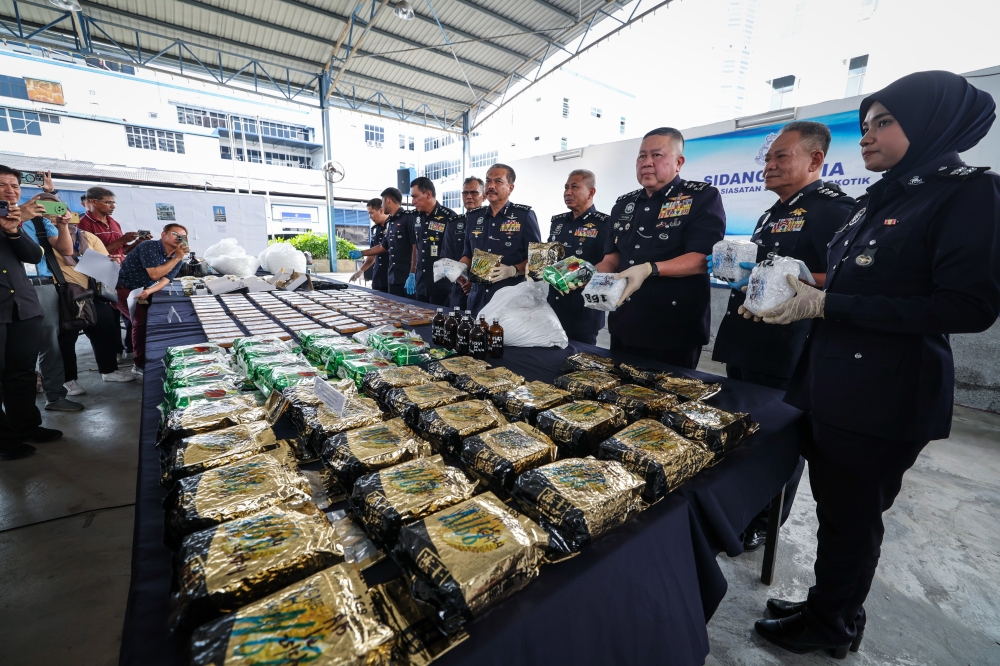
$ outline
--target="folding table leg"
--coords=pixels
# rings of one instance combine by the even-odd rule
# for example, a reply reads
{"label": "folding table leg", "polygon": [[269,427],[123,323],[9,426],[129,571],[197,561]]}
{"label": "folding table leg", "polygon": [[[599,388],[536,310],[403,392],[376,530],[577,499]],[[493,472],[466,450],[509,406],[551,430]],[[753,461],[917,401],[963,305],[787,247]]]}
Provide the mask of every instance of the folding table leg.
{"label": "folding table leg", "polygon": [[785,489],[782,485],[781,492],[773,498],[770,504],[766,534],[766,540],[761,575],[761,581],[766,585],[771,585],[773,581],[776,556],[777,543],[779,534]]}

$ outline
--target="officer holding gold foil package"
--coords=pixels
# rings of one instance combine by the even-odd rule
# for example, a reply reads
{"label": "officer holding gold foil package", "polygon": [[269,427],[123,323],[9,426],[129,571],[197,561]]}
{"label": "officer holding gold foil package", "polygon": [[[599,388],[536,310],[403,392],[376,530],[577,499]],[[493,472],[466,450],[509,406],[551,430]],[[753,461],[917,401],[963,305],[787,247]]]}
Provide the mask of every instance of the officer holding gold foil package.
{"label": "officer holding gold foil package", "polygon": [[[563,245],[566,257],[574,256],[596,265],[602,261],[611,226],[608,215],[597,211],[592,199],[596,193],[596,177],[590,170],[578,169],[570,173],[564,187],[564,202],[570,211],[551,217],[551,233],[547,242],[558,242]],[[604,312],[585,307],[582,290],[575,290],[563,295],[553,288],[549,288],[548,302],[558,317],[569,339],[595,345],[598,333],[604,327],[605,319]]]}
{"label": "officer holding gold foil package", "polygon": [[474,317],[487,304],[498,290],[524,281],[528,254],[528,243],[540,242],[540,234],[536,216],[529,205],[511,203],[509,199],[514,189],[515,173],[511,167],[498,163],[489,168],[485,181],[485,191],[488,205],[468,213],[466,217],[466,239],[461,262],[469,266],[476,249],[502,256],[501,264],[493,268],[489,276],[490,284],[474,284],[467,281],[463,283],[463,288],[469,296],[468,305]]}
{"label": "officer holding gold foil package", "polygon": [[609,316],[611,348],[686,368],[696,368],[703,345],[709,341],[710,311],[710,282],[706,271],[706,256],[711,254],[714,244],[724,238],[725,213],[719,191],[708,183],[682,180],[679,173],[685,161],[683,136],[678,130],[664,127],[652,130],[643,137],[636,163],[636,176],[642,188],[619,197],[611,213],[612,228],[604,258],[597,267],[599,272],[617,272],[617,278],[628,280],[619,308]]}

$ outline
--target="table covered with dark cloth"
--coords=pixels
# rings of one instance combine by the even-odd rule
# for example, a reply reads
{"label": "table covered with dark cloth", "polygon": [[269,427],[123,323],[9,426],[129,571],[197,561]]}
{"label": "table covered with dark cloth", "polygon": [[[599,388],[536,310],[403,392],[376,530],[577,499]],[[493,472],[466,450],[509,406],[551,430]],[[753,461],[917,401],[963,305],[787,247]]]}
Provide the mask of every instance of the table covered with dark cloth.
{"label": "table covered with dark cloth", "polygon": [[[726,410],[749,412],[762,429],[723,459],[632,520],[587,547],[571,560],[545,566],[535,582],[469,626],[470,638],[439,659],[440,664],[596,664],[619,663],[703,664],[709,648],[705,624],[725,595],[727,584],[715,559],[721,551],[733,556],[743,552],[739,534],[781,489],[797,463],[802,413],[784,404],[779,391],[669,366],[573,341],[566,349],[506,347],[503,359],[490,360],[532,380],[550,381],[561,372],[562,361],[572,353],[587,352],[721,383],[724,391],[707,401]],[[132,573],[119,662],[124,665],[183,664],[183,646],[172,641],[166,631],[171,574],[171,552],[162,544],[164,490],[159,484],[159,459],[153,446],[160,414],[156,408],[162,398],[163,367],[159,360],[168,346],[196,343],[206,339],[189,302],[156,303],[150,308],[147,332],[147,367],[144,379]],[[430,326],[415,329],[430,339]],[[171,306],[179,316],[167,321]]]}

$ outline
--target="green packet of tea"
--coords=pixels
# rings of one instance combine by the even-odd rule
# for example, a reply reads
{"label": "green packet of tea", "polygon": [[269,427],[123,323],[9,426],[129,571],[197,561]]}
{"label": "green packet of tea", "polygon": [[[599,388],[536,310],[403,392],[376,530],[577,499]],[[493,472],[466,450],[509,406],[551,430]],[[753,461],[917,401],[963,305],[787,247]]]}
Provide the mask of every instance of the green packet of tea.
{"label": "green packet of tea", "polygon": [[188,357],[215,354],[225,355],[225,350],[217,344],[206,342],[196,344],[168,347],[163,358],[164,365],[168,367],[173,364],[176,359]]}
{"label": "green packet of tea", "polygon": [[231,381],[218,381],[212,383],[193,386],[181,386],[173,388],[165,393],[164,398],[168,411],[187,408],[198,402],[220,400],[237,396],[239,392]]}
{"label": "green packet of tea", "polygon": [[543,269],[542,274],[543,279],[562,293],[566,294],[571,290],[585,286],[596,272],[596,268],[587,261],[574,257],[569,257]]}

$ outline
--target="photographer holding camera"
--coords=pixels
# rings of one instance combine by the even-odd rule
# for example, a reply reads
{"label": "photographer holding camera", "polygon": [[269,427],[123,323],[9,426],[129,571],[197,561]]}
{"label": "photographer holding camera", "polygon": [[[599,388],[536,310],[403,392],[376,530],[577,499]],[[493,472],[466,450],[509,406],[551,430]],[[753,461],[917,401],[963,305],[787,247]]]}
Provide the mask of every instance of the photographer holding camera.
{"label": "photographer holding camera", "polygon": [[[145,327],[150,295],[166,287],[179,271],[181,262],[188,252],[187,230],[182,224],[170,223],[164,227],[159,240],[149,240],[139,243],[122,261],[117,288],[118,298],[117,308],[132,322],[132,341],[135,357],[132,372],[141,377],[145,361]],[[129,294],[136,289],[142,289],[135,304],[134,313],[130,316],[127,305]]]}

